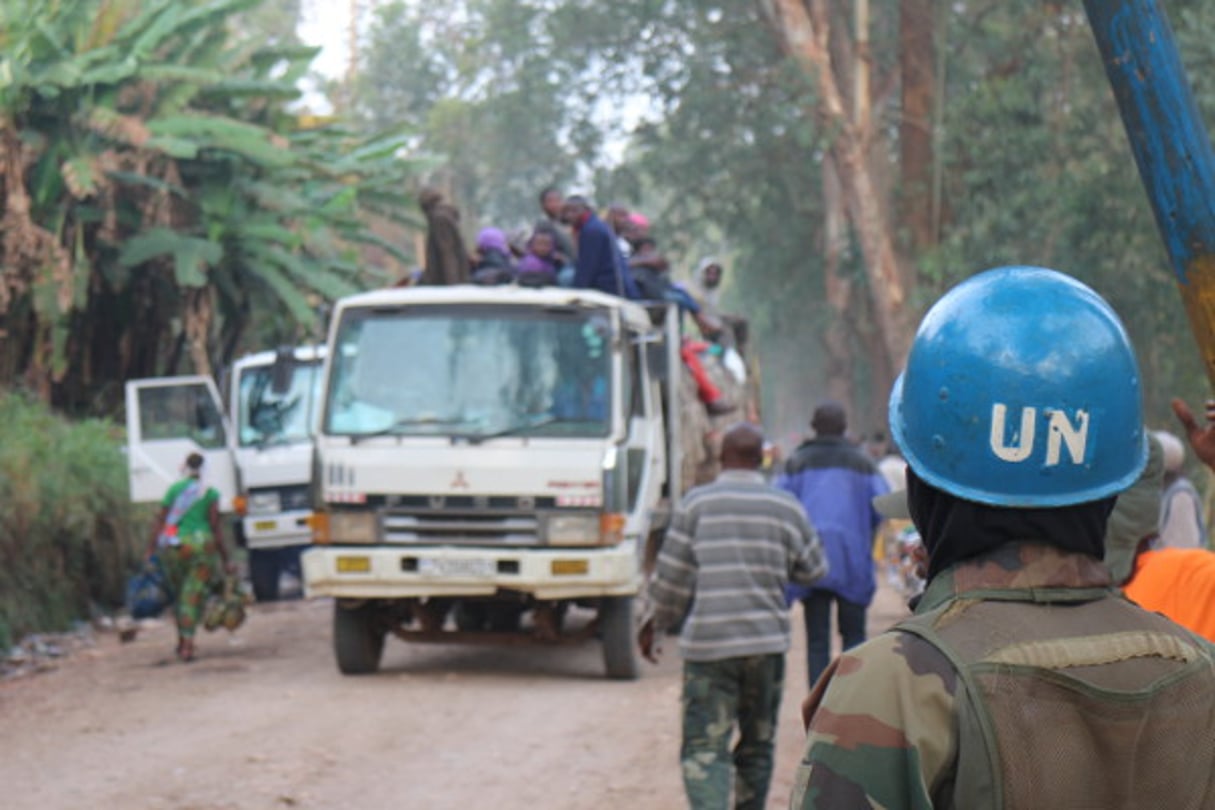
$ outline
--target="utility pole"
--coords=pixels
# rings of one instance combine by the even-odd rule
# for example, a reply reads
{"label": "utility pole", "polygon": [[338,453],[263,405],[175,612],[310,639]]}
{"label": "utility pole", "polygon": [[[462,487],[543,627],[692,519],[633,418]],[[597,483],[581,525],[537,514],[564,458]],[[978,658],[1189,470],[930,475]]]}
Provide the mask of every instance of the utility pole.
{"label": "utility pole", "polygon": [[1158,0],[1085,0],[1085,7],[1127,135],[1185,306],[1188,318],[1211,383],[1215,388],[1215,152],[1192,94],[1165,11]]}

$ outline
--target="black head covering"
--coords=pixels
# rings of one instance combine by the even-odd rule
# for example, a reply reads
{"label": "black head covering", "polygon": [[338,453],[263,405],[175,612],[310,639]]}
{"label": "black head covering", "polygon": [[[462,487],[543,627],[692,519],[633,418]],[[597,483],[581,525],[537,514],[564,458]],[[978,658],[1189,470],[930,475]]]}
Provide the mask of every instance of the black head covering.
{"label": "black head covering", "polygon": [[1018,508],[991,506],[961,499],[922,481],[909,466],[906,471],[908,508],[929,554],[928,579],[956,563],[984,553],[1010,542],[1027,541],[1044,543],[1065,551],[1083,553],[1103,560],[1106,523],[1116,501],[1114,497],[1069,506],[1045,508]]}

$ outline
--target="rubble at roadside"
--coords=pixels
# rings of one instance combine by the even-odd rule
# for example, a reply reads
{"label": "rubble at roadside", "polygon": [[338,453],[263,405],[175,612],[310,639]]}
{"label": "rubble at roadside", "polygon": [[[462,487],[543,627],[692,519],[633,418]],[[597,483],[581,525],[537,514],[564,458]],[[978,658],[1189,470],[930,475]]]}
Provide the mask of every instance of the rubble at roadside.
{"label": "rubble at roadside", "polygon": [[60,633],[37,633],[26,636],[7,650],[0,649],[0,683],[56,670],[61,662],[97,646],[99,635],[114,633],[123,642],[133,641],[140,628],[146,625],[146,621],[134,622],[128,617],[113,618],[104,615],[91,622],[75,622],[72,630]]}

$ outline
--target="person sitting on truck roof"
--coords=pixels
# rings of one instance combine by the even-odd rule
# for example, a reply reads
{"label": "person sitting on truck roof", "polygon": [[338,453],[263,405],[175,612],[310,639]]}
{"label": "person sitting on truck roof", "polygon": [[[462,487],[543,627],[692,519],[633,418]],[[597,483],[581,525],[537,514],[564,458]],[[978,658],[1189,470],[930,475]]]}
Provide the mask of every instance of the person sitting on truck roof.
{"label": "person sitting on truck roof", "polygon": [[621,202],[613,202],[608,207],[604,217],[604,221],[615,235],[617,245],[624,257],[629,258],[632,252],[632,246],[627,236],[630,220],[633,215],[629,208]]}
{"label": "person sitting on truck roof", "polygon": [[526,244],[526,249],[517,267],[517,281],[522,286],[535,287],[550,286],[558,283],[559,276],[564,268],[564,262],[560,261],[556,249],[556,239],[552,227],[538,226]]}
{"label": "person sitting on truck roof", "polygon": [[588,200],[584,197],[575,195],[568,198],[563,209],[563,219],[574,228],[578,241],[573,288],[596,289],[625,298],[636,300],[640,295],[629,267],[616,242],[615,236],[606,224],[596,216]]}
{"label": "person sitting on truck roof", "polygon": [[550,229],[553,234],[556,245],[556,254],[562,263],[571,264],[577,252],[568,226],[563,220],[564,198],[559,189],[553,186],[547,186],[539,193],[539,203],[544,216],[534,225],[534,230],[545,228]]}
{"label": "person sitting on truck roof", "polygon": [[630,257],[637,251],[638,241],[650,235],[650,219],[640,212],[630,212],[622,227],[621,236],[627,240],[631,248]]}
{"label": "person sitting on truck roof", "polygon": [[[646,300],[672,300],[668,297],[673,289],[668,276],[669,262],[657,249],[657,242],[652,236],[644,236],[634,242],[634,249],[628,260],[629,266],[642,297]],[[697,312],[699,308],[692,299],[676,301],[682,310]]]}
{"label": "person sitting on truck roof", "polygon": [[691,315],[705,333],[706,327],[701,318],[702,308],[684,286],[673,283],[668,272],[670,265],[668,259],[657,249],[657,241],[651,236],[645,235],[637,238],[634,242],[634,251],[628,261],[643,300],[666,301],[676,304],[679,308],[681,316],[686,313]]}
{"label": "person sitting on truck roof", "polygon": [[504,232],[500,229],[488,226],[479,232],[476,243],[477,253],[477,260],[472,273],[472,279],[474,283],[485,285],[507,284],[514,280],[515,268],[511,258],[509,243]]}
{"label": "person sitting on truck roof", "polygon": [[743,317],[723,313],[720,308],[720,288],[724,274],[723,264],[715,257],[706,257],[699,263],[691,293],[701,307],[698,323],[705,338],[719,344],[736,349],[740,355],[745,354],[745,348],[748,331],[748,321]]}
{"label": "person sitting on truck roof", "polygon": [[426,187],[419,195],[419,205],[427,221],[425,269],[420,283],[427,285],[447,285],[468,283],[471,263],[459,227],[460,213],[456,207],[445,202],[440,191]]}

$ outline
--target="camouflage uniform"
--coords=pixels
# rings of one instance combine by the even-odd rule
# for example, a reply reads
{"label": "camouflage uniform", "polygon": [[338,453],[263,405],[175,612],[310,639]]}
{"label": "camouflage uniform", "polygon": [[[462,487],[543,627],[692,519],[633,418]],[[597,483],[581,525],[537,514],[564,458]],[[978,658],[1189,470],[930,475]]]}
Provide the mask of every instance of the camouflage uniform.
{"label": "camouflage uniform", "polygon": [[911,620],[836,659],[807,701],[808,737],[791,804],[795,808],[1105,808],[1124,807],[1215,808],[1215,647],[1157,615],[1140,610],[1109,588],[1109,574],[1096,558],[1036,544],[1008,544],[935,576]]}
{"label": "camouflage uniform", "polygon": [[[773,770],[776,723],[783,687],[785,663],[783,654],[769,654],[710,661],[686,661],[684,665],[682,700],[683,718],[680,763],[689,806],[697,810],[728,809],[731,805],[731,759],[735,778],[733,807],[737,810],[763,810]],[[731,755],[729,745],[734,734],[735,719],[739,730],[738,740]]]}

